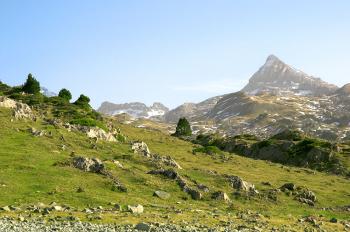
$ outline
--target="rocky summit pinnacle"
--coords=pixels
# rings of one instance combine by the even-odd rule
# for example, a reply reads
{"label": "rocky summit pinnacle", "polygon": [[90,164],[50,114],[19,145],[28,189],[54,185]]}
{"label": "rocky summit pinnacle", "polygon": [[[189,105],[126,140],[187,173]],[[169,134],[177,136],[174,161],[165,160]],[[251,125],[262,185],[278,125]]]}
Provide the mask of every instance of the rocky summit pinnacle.
{"label": "rocky summit pinnacle", "polygon": [[265,64],[250,78],[249,83],[241,90],[250,95],[255,95],[260,93],[265,92],[276,94],[292,93],[298,95],[312,95],[310,96],[318,95],[329,94],[333,93],[339,88],[336,86],[323,81],[319,78],[314,77],[307,74],[286,64],[275,55],[270,55],[266,60]]}

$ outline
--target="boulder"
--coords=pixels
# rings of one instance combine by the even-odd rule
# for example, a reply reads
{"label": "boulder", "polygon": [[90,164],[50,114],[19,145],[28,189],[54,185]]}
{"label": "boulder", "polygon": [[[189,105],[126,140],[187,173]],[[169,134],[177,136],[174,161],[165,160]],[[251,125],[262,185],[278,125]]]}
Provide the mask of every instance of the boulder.
{"label": "boulder", "polygon": [[296,190],[296,185],[293,183],[286,183],[279,188],[283,191],[287,190],[292,191]]}
{"label": "boulder", "polygon": [[296,198],[299,202],[308,204],[309,205],[314,206],[316,202],[317,199],[315,194],[311,191],[306,189],[303,189],[297,193]]}
{"label": "boulder", "polygon": [[104,165],[101,160],[100,160],[96,158],[77,157],[76,157],[73,160],[73,165],[74,167],[84,171],[89,172],[101,173],[104,169]]}
{"label": "boulder", "polygon": [[158,175],[162,175],[168,178],[172,179],[176,179],[179,175],[176,171],[170,169],[166,170],[161,169],[159,170],[153,170],[148,172],[148,174]]}
{"label": "boulder", "polygon": [[112,133],[106,132],[102,129],[97,127],[87,127],[83,129],[89,138],[99,139],[105,141],[111,142],[115,142],[117,141],[115,137]]}
{"label": "boulder", "polygon": [[13,115],[15,118],[16,119],[34,119],[34,117],[33,113],[31,109],[28,105],[3,96],[0,96],[0,107],[8,108],[13,109]]}
{"label": "boulder", "polygon": [[222,191],[216,191],[218,192],[214,192],[212,195],[212,199],[218,200],[229,201],[230,201],[230,199],[226,193]]}
{"label": "boulder", "polygon": [[9,212],[10,211],[11,211],[10,207],[8,206],[3,206],[5,207],[1,207],[0,210]]}
{"label": "boulder", "polygon": [[240,191],[248,192],[251,193],[256,194],[259,192],[254,188],[256,187],[252,184],[243,180],[243,179],[238,176],[227,176],[228,179],[231,186],[232,187],[237,190]]}
{"label": "boulder", "polygon": [[38,137],[44,136],[46,133],[44,130],[39,130],[35,128],[31,127],[29,130],[29,131],[33,136]]}
{"label": "boulder", "polygon": [[155,191],[153,195],[154,196],[156,196],[161,199],[166,199],[170,198],[170,194],[164,191]]}
{"label": "boulder", "polygon": [[151,156],[150,155],[150,151],[147,145],[147,144],[142,141],[136,141],[138,142],[133,142],[132,144],[132,148],[130,149],[132,149],[134,153],[138,153],[142,154],[147,157]]}
{"label": "boulder", "polygon": [[127,207],[129,212],[133,213],[134,214],[139,214],[143,213],[144,209],[144,207],[142,205],[138,204],[137,206],[133,206],[129,205]]}

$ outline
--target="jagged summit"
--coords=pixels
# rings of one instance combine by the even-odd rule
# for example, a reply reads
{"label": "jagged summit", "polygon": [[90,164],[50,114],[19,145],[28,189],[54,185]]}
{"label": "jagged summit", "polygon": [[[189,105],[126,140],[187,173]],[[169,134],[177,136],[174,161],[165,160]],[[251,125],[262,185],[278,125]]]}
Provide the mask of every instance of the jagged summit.
{"label": "jagged summit", "polygon": [[261,92],[268,92],[276,94],[292,93],[298,95],[315,95],[330,94],[338,89],[338,87],[323,81],[319,78],[314,77],[307,74],[286,64],[275,55],[269,55],[266,60],[263,66],[250,78],[249,83],[241,90],[244,92],[251,95],[255,95]]}

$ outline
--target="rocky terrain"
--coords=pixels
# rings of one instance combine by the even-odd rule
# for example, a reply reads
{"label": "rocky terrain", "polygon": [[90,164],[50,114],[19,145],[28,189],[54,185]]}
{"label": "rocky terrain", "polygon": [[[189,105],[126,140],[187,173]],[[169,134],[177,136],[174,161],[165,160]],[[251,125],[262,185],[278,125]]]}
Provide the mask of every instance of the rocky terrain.
{"label": "rocky terrain", "polygon": [[[21,87],[10,87],[0,82],[0,231],[7,231],[293,231],[345,231],[350,229],[349,214],[350,184],[348,175],[349,165],[349,143],[332,143],[311,138],[305,133],[302,138],[281,134],[265,140],[250,135],[216,137],[212,140],[203,135],[195,141],[185,138],[170,136],[167,132],[169,124],[142,118],[136,119],[124,114],[111,117],[102,115],[92,109],[87,99],[81,96],[73,103],[60,96],[47,97],[39,93],[34,94],[23,92]],[[266,95],[252,96],[239,93],[220,97],[217,104],[224,99],[244,98],[247,104]],[[208,127],[217,125],[215,121],[204,121]],[[245,115],[252,115],[250,108],[244,107]],[[342,90],[333,96],[347,97]],[[237,106],[233,106],[232,110],[242,110]],[[202,110],[210,114],[203,105]]]}

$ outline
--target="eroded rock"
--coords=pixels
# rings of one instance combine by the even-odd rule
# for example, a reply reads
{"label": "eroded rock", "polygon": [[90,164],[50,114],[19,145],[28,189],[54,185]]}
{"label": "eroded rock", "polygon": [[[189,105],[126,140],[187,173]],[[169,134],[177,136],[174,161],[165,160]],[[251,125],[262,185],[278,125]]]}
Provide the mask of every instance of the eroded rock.
{"label": "eroded rock", "polygon": [[101,173],[104,169],[104,165],[101,160],[100,160],[96,158],[77,157],[76,157],[73,160],[73,165],[74,167],[84,171],[89,172]]}
{"label": "eroded rock", "polygon": [[129,205],[127,207],[129,212],[133,213],[134,214],[140,214],[144,212],[144,207],[142,205],[138,204],[137,206],[133,206]]}
{"label": "eroded rock", "polygon": [[214,192],[212,195],[212,199],[226,201],[230,201],[230,199],[226,193],[222,191],[216,191],[218,192]]}
{"label": "eroded rock", "polygon": [[233,188],[239,191],[242,191],[254,194],[258,194],[259,192],[256,190],[254,185],[248,182],[243,180],[243,179],[238,176],[225,176],[227,177],[230,184]]}

